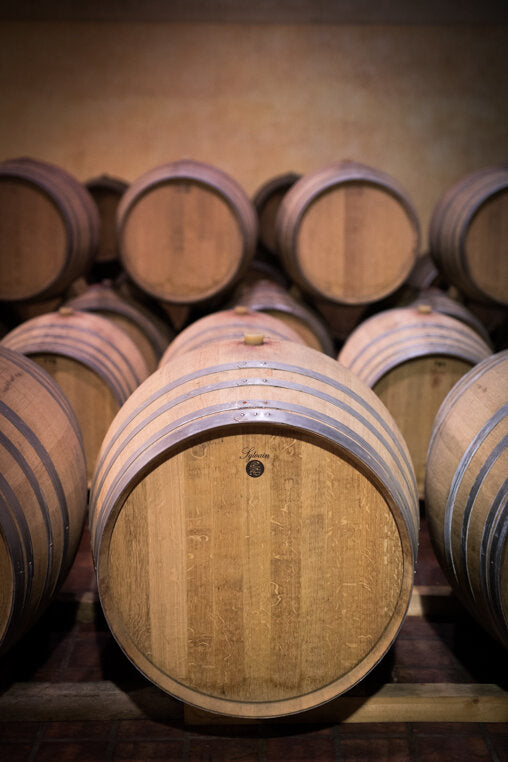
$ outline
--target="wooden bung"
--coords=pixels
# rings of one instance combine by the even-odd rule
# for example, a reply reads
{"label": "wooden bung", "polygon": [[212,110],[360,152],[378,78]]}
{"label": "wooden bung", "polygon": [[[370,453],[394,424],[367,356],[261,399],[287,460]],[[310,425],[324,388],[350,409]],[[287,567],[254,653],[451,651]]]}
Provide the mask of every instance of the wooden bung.
{"label": "wooden bung", "polygon": [[211,298],[234,286],[248,266],[254,254],[257,238],[257,220],[255,210],[246,193],[233,178],[213,166],[190,160],[181,160],[149,171],[132,183],[120,202],[118,209],[118,235],[122,263],[132,280],[142,289],[157,299],[176,304],[190,304]]}
{"label": "wooden bung", "polygon": [[21,158],[0,162],[0,248],[2,252],[0,259],[0,300],[19,301],[30,299],[44,299],[59,295],[77,278],[88,271],[92,263],[98,242],[100,223],[98,211],[88,191],[77,179],[59,167],[35,159]]}
{"label": "wooden bung", "polygon": [[460,292],[472,299],[484,303],[508,305],[508,258],[506,254],[506,241],[508,237],[508,164],[484,167],[463,177],[446,191],[434,207],[429,226],[430,251],[437,267],[449,284],[456,286]]}
{"label": "wooden bung", "polygon": [[261,335],[265,338],[270,339],[284,340],[304,344],[303,340],[297,332],[280,320],[265,313],[249,310],[242,307],[240,311],[236,308],[211,313],[195,321],[181,331],[169,345],[160,360],[159,367],[171,361],[180,354],[200,348],[208,344],[226,340],[236,340],[242,343],[246,334],[255,335]]}
{"label": "wooden bung", "polygon": [[180,356],[151,375],[124,404],[104,440],[91,489],[90,526],[100,599],[111,630],[128,657],[152,682],[187,703],[229,716],[272,717],[303,711],[335,697],[363,678],[388,650],[406,614],[413,582],[419,520],[416,487],[408,450],[391,416],[373,392],[336,361],[303,345],[273,340],[255,346],[233,340],[211,344]]}
{"label": "wooden bung", "polygon": [[59,312],[46,314],[25,322],[7,334],[2,340],[2,345],[28,356],[46,370],[58,384],[68,399],[77,417],[83,437],[89,477],[91,477],[100,445],[108,427],[118,410],[135,388],[147,377],[149,372],[143,356],[130,337],[112,322],[98,315],[63,307]]}
{"label": "wooden bung", "polygon": [[426,454],[433,422],[438,409],[449,390],[471,367],[492,353],[492,349],[473,329],[452,317],[431,311],[408,307],[383,311],[366,320],[355,329],[344,344],[337,358],[375,391],[394,417],[409,447],[416,472],[420,496],[423,498]]}
{"label": "wooden bung", "polygon": [[483,360],[459,380],[444,400],[436,416],[430,441],[425,488],[425,501],[429,530],[437,557],[456,595],[482,626],[508,648],[508,355],[506,350]]}
{"label": "wooden bung", "polygon": [[450,296],[438,288],[429,288],[421,291],[409,305],[411,307],[416,307],[420,312],[422,307],[426,307],[433,311],[450,316],[464,323],[477,332],[487,344],[491,345],[492,343],[488,330],[482,321],[478,318],[463,304],[457,299]]}
{"label": "wooden bung", "polygon": [[244,335],[243,341],[247,345],[255,346],[264,344],[264,334],[248,334],[248,333]]}
{"label": "wooden bung", "polygon": [[1,441],[0,464],[0,652],[4,652],[17,641],[45,610],[64,581],[74,559],[83,527],[87,504],[87,482],[84,450],[77,419],[65,396],[54,380],[29,358],[0,345],[0,382],[1,396],[0,437]]}
{"label": "wooden bung", "polygon": [[316,298],[347,305],[367,304],[382,299],[395,291],[406,279],[414,266],[419,248],[419,224],[417,216],[403,188],[392,178],[380,171],[354,162],[338,162],[304,176],[287,191],[280,205],[276,221],[278,249],[286,270],[302,290]]}
{"label": "wooden bung", "polygon": [[332,356],[335,350],[329,331],[321,318],[301,301],[297,299],[286,289],[273,280],[261,277],[240,286],[236,298],[253,310],[260,311],[273,316],[284,322],[297,332],[308,346]]}

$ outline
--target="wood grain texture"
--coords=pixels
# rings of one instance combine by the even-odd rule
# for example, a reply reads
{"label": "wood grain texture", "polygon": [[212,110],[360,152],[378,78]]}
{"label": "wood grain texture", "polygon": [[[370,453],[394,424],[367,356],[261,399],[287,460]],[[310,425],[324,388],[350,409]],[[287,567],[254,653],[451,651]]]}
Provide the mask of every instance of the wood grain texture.
{"label": "wood grain texture", "polygon": [[508,260],[506,243],[508,235],[508,166],[501,165],[482,168],[463,177],[444,194],[435,205],[430,222],[429,233],[431,252],[437,266],[449,282],[470,298],[484,302],[508,305]]}
{"label": "wood grain texture", "polygon": [[133,182],[123,197],[118,209],[118,231],[122,262],[132,279],[142,288],[156,298],[175,303],[193,303],[215,296],[234,284],[245,270],[254,253],[257,237],[257,222],[255,210],[247,195],[234,179],[220,170],[205,164],[187,159],[152,169]]}
{"label": "wood grain texture", "polygon": [[508,467],[508,350],[489,357],[477,365],[456,384],[444,401],[436,418],[429,447],[425,493],[430,532],[438,559],[457,595],[479,622],[508,647],[508,487],[506,477]]}
{"label": "wood grain texture", "polygon": [[200,348],[219,341],[235,339],[239,343],[243,342],[244,334],[259,334],[269,338],[281,339],[302,344],[305,343],[300,333],[284,322],[277,318],[238,304],[236,308],[211,313],[193,322],[180,332],[169,345],[160,359],[159,367],[171,361],[180,354]]}
{"label": "wood grain texture", "polygon": [[91,263],[98,240],[99,228],[98,212],[88,192],[73,176],[61,168],[41,161],[23,158],[7,160],[0,164],[0,245],[3,253],[0,262],[0,298],[4,300],[20,300],[38,297],[43,298],[61,294],[72,281],[87,270]]}
{"label": "wood grain texture", "polygon": [[115,637],[137,667],[160,687],[189,703],[233,716],[277,716],[307,709],[334,697],[362,678],[387,650],[402,622],[411,593],[418,528],[418,506],[414,476],[405,444],[385,407],[367,387],[332,359],[301,345],[267,339],[256,347],[226,340],[183,355],[150,376],[121,409],[103,444],[91,492],[91,534],[102,606]]}
{"label": "wood grain texture", "polygon": [[395,418],[409,447],[417,476],[420,495],[423,498],[426,453],[434,418],[442,401],[453,386],[473,365],[492,354],[492,350],[475,331],[454,318],[433,311],[423,312],[421,304],[419,308],[399,308],[379,313],[360,324],[350,336],[339,353],[338,360],[352,370],[376,392]]}
{"label": "wood grain texture", "polygon": [[329,332],[323,320],[310,308],[301,301],[297,299],[287,290],[271,279],[259,277],[251,282],[247,282],[239,288],[235,298],[236,303],[247,306],[252,310],[263,312],[281,320],[300,335],[306,345],[330,355],[334,355],[334,346]]}
{"label": "wood grain texture", "polygon": [[128,334],[141,352],[151,373],[155,370],[162,355],[174,335],[174,331],[170,328],[169,323],[162,320],[142,305],[127,297],[120,295],[108,281],[90,286],[81,294],[67,301],[67,305],[75,309],[99,314],[111,320]]}
{"label": "wood grain texture", "polygon": [[132,392],[148,375],[148,369],[141,353],[128,335],[110,321],[102,317],[85,312],[74,311],[70,308],[62,308],[59,312],[41,316],[23,323],[4,337],[2,341],[4,346],[31,357],[53,377],[63,390],[76,414],[82,431],[87,459],[88,475],[91,476],[103,437],[114,415]]}
{"label": "wood grain texture", "polygon": [[0,651],[6,650],[29,628],[45,609],[64,580],[74,558],[85,518],[87,490],[85,455],[76,416],[58,385],[31,360],[2,346],[0,350],[0,576]]}
{"label": "wood grain texture", "polygon": [[439,288],[431,287],[420,290],[409,306],[418,308],[418,305],[427,305],[431,307],[433,311],[455,318],[463,322],[477,332],[488,346],[492,346],[491,338],[487,329],[483,322],[460,301],[450,296]]}
{"label": "wood grain texture", "polygon": [[419,224],[415,213],[402,188],[391,178],[377,170],[351,162],[335,163],[304,176],[290,188],[281,202],[276,222],[278,247],[287,270],[300,287],[315,296],[342,304],[364,304],[379,300],[396,290],[405,280],[415,263],[419,247]]}
{"label": "wood grain texture", "polygon": [[[477,684],[421,683],[417,684],[388,684],[371,696],[341,696],[323,706],[298,715],[298,723],[302,725],[325,723],[441,722],[444,716],[451,722],[475,723],[479,722],[504,723],[508,714],[508,695],[494,684]],[[103,721],[136,720],[144,719],[166,721],[180,718],[181,704],[150,685],[125,691],[111,681],[78,683],[74,682],[54,683],[38,681],[31,683],[16,682],[0,696],[0,711],[5,722],[22,722],[29,716],[34,721],[78,722],[95,721],[99,715]],[[241,724],[256,725],[263,721],[223,717],[189,706],[184,706],[184,720],[187,727]],[[277,720],[288,724],[288,733],[296,718],[289,717]]]}

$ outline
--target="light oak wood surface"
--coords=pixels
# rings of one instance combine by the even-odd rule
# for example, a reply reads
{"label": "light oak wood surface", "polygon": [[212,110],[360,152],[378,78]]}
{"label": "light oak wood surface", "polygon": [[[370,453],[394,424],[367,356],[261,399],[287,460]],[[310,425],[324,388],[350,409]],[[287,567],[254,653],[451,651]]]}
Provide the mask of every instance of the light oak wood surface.
{"label": "light oak wood surface", "polygon": [[169,345],[161,358],[159,365],[167,364],[180,354],[204,347],[208,345],[219,341],[235,339],[239,343],[243,342],[245,334],[261,335],[270,338],[281,339],[302,344],[305,343],[300,333],[281,320],[268,314],[251,309],[243,305],[238,305],[234,308],[211,313],[193,322],[180,332]]}
{"label": "light oak wood surface", "polygon": [[406,279],[415,263],[419,248],[419,225],[417,217],[403,189],[391,178],[375,169],[352,162],[340,162],[304,176],[291,187],[281,202],[276,221],[278,248],[286,268],[294,280],[302,289],[316,297],[342,304],[364,304],[379,300],[396,290]]}
{"label": "light oak wood surface", "polygon": [[93,201],[84,187],[64,169],[38,160],[22,158],[0,162],[0,246],[2,253],[0,260],[0,299],[11,301],[38,297],[44,298],[63,293],[73,280],[87,270],[91,264],[98,241],[99,229],[99,216]]}
{"label": "light oak wood surface", "polygon": [[127,297],[120,296],[109,281],[104,282],[90,286],[81,294],[67,301],[66,304],[74,309],[95,313],[103,316],[112,321],[128,334],[141,352],[151,373],[155,370],[162,355],[174,335],[174,331],[170,328],[169,323],[162,320],[142,305]]}
{"label": "light oak wood surface", "polygon": [[507,537],[508,515],[508,488],[506,476],[508,469],[508,350],[489,357],[474,367],[456,384],[444,401],[436,417],[429,448],[425,494],[430,533],[438,559],[458,597],[483,626],[508,648],[508,546]]}
{"label": "light oak wood surface", "polygon": [[449,189],[435,205],[430,222],[429,233],[431,252],[437,266],[443,273],[448,281],[469,297],[482,302],[508,305],[508,254],[507,250],[508,228],[508,165],[486,167],[466,175]]}
{"label": "light oak wood surface", "polygon": [[409,447],[417,476],[420,497],[423,497],[426,455],[434,418],[444,398],[456,382],[477,363],[492,354],[492,349],[472,328],[453,318],[433,311],[429,305],[420,305],[416,308],[399,308],[378,313],[359,325],[349,337],[339,353],[338,360],[348,367],[375,391],[394,417]]}
{"label": "light oak wood surface", "polygon": [[37,317],[20,325],[1,339],[4,346],[31,357],[57,381],[75,412],[81,428],[86,453],[88,474],[91,478],[99,449],[107,429],[118,410],[135,388],[147,377],[149,372],[143,356],[130,337],[113,323],[98,315],[63,307],[57,312]]}
{"label": "light oak wood surface", "polygon": [[76,416],[58,385],[31,360],[16,352],[0,346],[0,568],[0,651],[6,650],[29,628],[45,609],[64,580],[74,559],[86,512],[87,485],[84,450]]}
{"label": "light oak wood surface", "polygon": [[198,302],[217,295],[233,285],[241,277],[254,253],[257,237],[257,220],[254,207],[244,190],[233,178],[213,166],[189,160],[182,160],[150,170],[133,182],[122,198],[118,210],[118,231],[121,256],[124,267],[135,282],[148,293],[159,299],[178,304]]}
{"label": "light oak wood surface", "polygon": [[257,278],[251,283],[247,282],[239,288],[235,299],[237,303],[245,305],[251,309],[265,313],[277,318],[285,323],[299,334],[306,345],[331,356],[334,354],[334,346],[329,332],[326,325],[319,315],[301,301],[297,300],[291,293],[273,280],[266,278]]}
{"label": "light oak wood surface", "polygon": [[233,716],[277,716],[307,709],[348,689],[371,669],[387,650],[403,620],[411,594],[418,529],[418,505],[414,475],[406,447],[386,408],[362,382],[331,358],[301,345],[267,339],[258,346],[225,340],[182,355],[150,376],[122,407],[103,443],[91,491],[91,533],[101,601],[112,632],[135,665],[153,682],[182,700]]}

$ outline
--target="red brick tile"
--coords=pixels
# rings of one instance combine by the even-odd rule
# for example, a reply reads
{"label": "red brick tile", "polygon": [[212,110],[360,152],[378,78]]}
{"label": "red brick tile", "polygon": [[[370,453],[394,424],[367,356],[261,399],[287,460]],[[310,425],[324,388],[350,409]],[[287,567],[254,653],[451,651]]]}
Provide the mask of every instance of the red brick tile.
{"label": "red brick tile", "polygon": [[258,748],[259,740],[251,738],[209,738],[191,737],[189,743],[188,758],[188,762],[208,762],[212,760],[219,760],[222,762],[257,762],[259,757],[258,752]]}
{"label": "red brick tile", "polygon": [[492,746],[497,755],[498,759],[496,762],[508,762],[508,735],[504,734],[497,734],[490,733],[489,736]]}
{"label": "red brick tile", "polygon": [[395,642],[395,661],[398,666],[409,666],[428,667],[433,668],[445,666],[447,667],[454,666],[454,660],[446,645],[439,641],[431,641],[423,639],[411,640],[400,639]]}
{"label": "red brick tile", "polygon": [[72,634],[62,637],[54,633],[50,633],[48,639],[37,654],[33,652],[28,657],[33,666],[31,673],[27,679],[34,681],[39,681],[56,682],[61,679],[60,672],[64,665],[71,647]]}
{"label": "red brick tile", "polygon": [[491,762],[491,756],[488,748],[479,730],[477,734],[462,734],[425,736],[419,735],[415,737],[417,753],[419,762],[454,762]]}
{"label": "red brick tile", "polygon": [[412,731],[414,735],[428,736],[433,735],[469,735],[467,734],[481,735],[479,727],[475,724],[456,722],[424,722],[422,723],[414,723],[412,726]]}
{"label": "red brick tile", "polygon": [[170,724],[165,722],[160,722],[148,720],[125,720],[118,723],[118,737],[122,739],[130,738],[134,737],[138,739],[143,738],[148,738],[152,740],[159,739],[183,739],[185,736],[185,731],[182,725],[175,723]]}
{"label": "red brick tile", "polygon": [[353,738],[348,738],[344,737],[339,739],[339,758],[344,762],[348,762],[357,760],[360,762],[411,762],[412,757],[408,739],[400,737],[367,737],[360,736]]}
{"label": "red brick tile", "polygon": [[395,665],[393,672],[393,680],[400,683],[455,683],[464,682],[461,671],[452,666],[433,668],[429,667],[409,666],[401,666]]}
{"label": "red brick tile", "polygon": [[45,726],[43,737],[45,739],[69,739],[74,738],[81,739],[107,739],[112,731],[113,723],[111,722],[92,721],[88,722],[68,721],[51,721]]}
{"label": "red brick tile", "polygon": [[15,741],[16,740],[25,742],[34,738],[39,730],[41,723],[39,722],[23,722],[0,722],[0,740],[1,742],[9,740]]}
{"label": "red brick tile", "polygon": [[65,741],[57,742],[42,742],[35,757],[35,762],[105,762],[107,751],[107,741],[75,741],[71,742]]}
{"label": "red brick tile", "polygon": [[484,726],[486,730],[487,730],[489,734],[496,734],[494,735],[500,734],[504,735],[508,734],[508,722],[503,722],[505,723],[499,722],[501,723],[486,723]]}
{"label": "red brick tile", "polygon": [[390,723],[342,723],[336,726],[336,731],[338,735],[346,735],[366,737],[372,735],[382,735],[405,736],[407,732],[407,727],[405,723]]}
{"label": "red brick tile", "polygon": [[280,760],[284,760],[284,762],[317,762],[333,762],[336,758],[334,744],[332,738],[317,737],[312,740],[308,740],[305,734],[301,736],[292,736],[285,738],[271,738],[266,740],[266,758],[267,762],[273,762]]}
{"label": "red brick tile", "polygon": [[184,742],[179,740],[151,741],[120,741],[117,743],[114,751],[113,760],[121,760],[124,762],[143,762],[159,760],[166,762],[181,762],[183,756]]}
{"label": "red brick tile", "polygon": [[6,743],[0,745],[0,762],[24,762],[29,759],[32,747],[31,744],[23,743]]}

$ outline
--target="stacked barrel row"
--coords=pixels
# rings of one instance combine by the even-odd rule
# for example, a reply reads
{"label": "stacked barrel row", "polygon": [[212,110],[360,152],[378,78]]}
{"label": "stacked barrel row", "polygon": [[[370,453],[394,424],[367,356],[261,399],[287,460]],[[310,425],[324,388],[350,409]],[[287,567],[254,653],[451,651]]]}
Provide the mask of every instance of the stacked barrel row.
{"label": "stacked barrel row", "polygon": [[[225,714],[264,718],[304,710],[344,692],[367,673],[387,651],[401,626],[412,590],[418,543],[419,503],[434,480],[426,456],[429,442],[441,441],[438,410],[450,391],[494,353],[493,336],[479,318],[441,288],[421,293],[422,286],[443,284],[436,258],[421,257],[419,221],[404,189],[392,177],[367,166],[345,161],[308,175],[286,175],[266,183],[251,201],[235,180],[214,167],[186,160],[163,165],[128,184],[102,176],[88,183],[102,226],[89,238],[86,267],[59,268],[63,273],[31,297],[60,296],[64,306],[12,327],[2,344],[32,359],[58,382],[78,420],[92,482],[90,498],[92,547],[101,599],[113,635],[136,666],[156,684],[184,700]],[[483,543],[498,561],[489,589],[503,589],[506,512],[502,484],[497,494],[494,518],[485,505],[466,516],[492,516],[493,536],[483,530]],[[19,224],[8,229],[16,254],[4,272],[26,282],[33,264],[33,244],[25,248]],[[491,631],[502,640],[507,605],[499,591],[486,606],[498,613]],[[9,199],[18,175],[12,175],[10,163],[0,165],[0,203],[4,190]],[[439,517],[431,522],[440,559],[438,528],[444,497],[433,493],[427,505]],[[21,185],[47,200],[37,176],[23,177]],[[103,281],[106,262],[114,281]],[[445,524],[456,527],[447,507]],[[20,310],[19,291],[10,302]],[[17,262],[32,255],[32,266]],[[467,546],[470,560],[477,543]]]}

